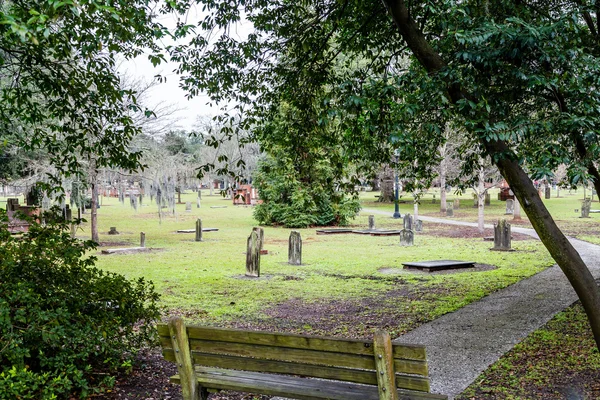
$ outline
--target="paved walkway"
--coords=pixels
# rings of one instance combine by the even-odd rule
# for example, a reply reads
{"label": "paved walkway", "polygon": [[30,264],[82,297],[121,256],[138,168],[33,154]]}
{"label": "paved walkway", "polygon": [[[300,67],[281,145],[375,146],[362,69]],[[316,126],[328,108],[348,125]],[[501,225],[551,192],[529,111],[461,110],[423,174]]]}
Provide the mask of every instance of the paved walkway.
{"label": "paved walkway", "polygon": [[[577,300],[576,294],[559,267],[555,266],[501,290],[497,291],[478,301],[421,326],[398,338],[403,342],[423,344],[427,346],[432,392],[445,394],[452,398],[468,387],[484,370],[528,335],[551,319],[554,315],[567,307]],[[600,278],[600,246],[574,239],[570,239],[596,279]],[[472,223],[422,216],[418,216],[422,221],[477,227],[477,223]],[[513,227],[513,231],[538,237],[533,229]],[[391,216],[392,213],[379,210],[363,209],[363,213]]]}

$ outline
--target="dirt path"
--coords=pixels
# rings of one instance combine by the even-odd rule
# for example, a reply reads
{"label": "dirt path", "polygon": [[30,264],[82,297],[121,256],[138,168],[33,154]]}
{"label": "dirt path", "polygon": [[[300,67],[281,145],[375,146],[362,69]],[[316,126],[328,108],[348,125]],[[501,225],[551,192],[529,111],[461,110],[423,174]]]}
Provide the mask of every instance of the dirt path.
{"label": "dirt path", "polygon": [[[577,300],[576,294],[559,267],[555,265],[547,270],[492,294],[478,301],[417,328],[399,338],[402,342],[426,344],[428,351],[432,391],[445,394],[452,398],[468,387],[484,370],[528,335],[546,323],[557,313],[569,306]],[[574,239],[569,239],[580,254],[597,280],[600,276],[600,246]],[[465,226],[476,226],[478,224],[430,217],[420,216],[423,221]],[[513,231],[538,238],[533,229],[513,227]],[[362,209],[366,213],[391,216],[393,213],[370,209]]]}

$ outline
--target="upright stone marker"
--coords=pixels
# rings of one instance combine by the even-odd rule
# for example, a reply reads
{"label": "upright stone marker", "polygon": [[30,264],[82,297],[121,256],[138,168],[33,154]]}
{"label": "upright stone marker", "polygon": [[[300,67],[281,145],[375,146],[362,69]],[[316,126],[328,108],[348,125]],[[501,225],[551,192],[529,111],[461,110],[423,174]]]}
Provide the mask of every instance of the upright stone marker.
{"label": "upright stone marker", "polygon": [[195,235],[196,233],[195,240],[195,241],[200,242],[204,241],[203,240],[202,233],[202,223],[201,219],[197,219],[196,224],[196,228]]}
{"label": "upright stone marker", "polygon": [[259,233],[255,230],[253,230],[250,235],[247,241],[246,267],[246,271],[245,275],[251,277],[260,277],[260,253],[261,245],[259,237]]}
{"label": "upright stone marker", "polygon": [[521,220],[521,209],[520,204],[518,200],[515,195],[514,203],[513,218],[515,220]]}
{"label": "upright stone marker", "polygon": [[504,251],[511,251],[511,225],[504,219],[502,219],[497,221],[494,225],[494,248],[491,250]]}
{"label": "upright stone marker", "polygon": [[263,228],[259,227],[253,227],[253,232],[256,232],[258,236],[259,244],[259,251],[261,251],[263,250],[264,242],[264,232]]}
{"label": "upright stone marker", "polygon": [[460,207],[460,199],[456,198],[458,199],[454,199],[454,209],[459,209]]}
{"label": "upright stone marker", "polygon": [[591,207],[591,199],[587,198],[582,202],[581,213],[581,217],[579,218],[589,218],[589,215]]}
{"label": "upright stone marker", "polygon": [[371,230],[374,230],[375,228],[375,216],[373,215],[369,215],[368,218],[368,222],[369,228],[367,229]]}
{"label": "upright stone marker", "polygon": [[436,196],[434,193],[433,196],[431,204],[436,204]]}
{"label": "upright stone marker", "polygon": [[506,208],[505,215],[513,215],[515,207],[514,200],[510,199],[507,199],[506,202]]}
{"label": "upright stone marker", "polygon": [[187,203],[186,201],[186,206],[185,211],[187,212],[191,212],[192,210],[192,203],[188,201]]}
{"label": "upright stone marker", "polygon": [[421,220],[415,220],[414,223],[414,228],[415,232],[422,232],[423,228],[423,221]]}
{"label": "upright stone marker", "polygon": [[116,227],[110,227],[110,229],[108,233],[110,235],[119,235],[119,233],[116,229]]}
{"label": "upright stone marker", "polygon": [[548,184],[545,188],[545,199],[550,199],[551,197],[551,188]]}
{"label": "upright stone marker", "polygon": [[140,247],[145,248],[145,232],[141,232],[140,235]]}
{"label": "upright stone marker", "polygon": [[451,217],[453,217],[454,213],[453,214],[454,209],[454,205],[452,201],[447,201],[446,204],[446,216]]}
{"label": "upright stone marker", "polygon": [[288,257],[288,263],[291,265],[301,265],[302,242],[301,235],[299,231],[291,231],[289,238]]}
{"label": "upright stone marker", "polygon": [[486,191],[485,196],[484,205],[486,206],[490,206],[491,204],[491,197],[488,191],[487,193]]}
{"label": "upright stone marker", "polygon": [[201,191],[202,190],[198,189],[197,196],[197,208],[201,208]]}
{"label": "upright stone marker", "polygon": [[414,234],[412,230],[403,229],[400,233],[400,245],[403,246],[413,246],[414,242]]}
{"label": "upright stone marker", "polygon": [[404,217],[403,220],[403,224],[404,230],[412,230],[413,222],[412,216],[411,215],[407,213]]}

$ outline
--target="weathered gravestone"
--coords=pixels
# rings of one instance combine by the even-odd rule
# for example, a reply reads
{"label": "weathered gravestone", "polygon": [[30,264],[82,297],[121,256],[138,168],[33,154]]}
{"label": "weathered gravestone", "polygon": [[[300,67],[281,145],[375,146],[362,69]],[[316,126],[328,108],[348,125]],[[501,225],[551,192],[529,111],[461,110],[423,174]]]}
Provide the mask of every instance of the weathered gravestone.
{"label": "weathered gravestone", "polygon": [[505,215],[513,215],[514,213],[515,203],[514,205],[514,200],[510,199],[507,199],[506,202],[506,208]]}
{"label": "weathered gravestone", "polygon": [[454,206],[452,201],[447,201],[446,204],[446,216],[451,217],[454,215]]}
{"label": "weathered gravestone", "polygon": [[551,187],[547,185],[545,188],[545,199],[550,199],[551,197]]}
{"label": "weathered gravestone", "polygon": [[580,218],[589,218],[589,215],[591,207],[591,199],[587,198],[582,202],[581,210],[581,214]]}
{"label": "weathered gravestone", "polygon": [[502,251],[511,251],[511,225],[504,219],[502,219],[497,221],[494,225],[494,246],[491,250]]}
{"label": "weathered gravestone", "polygon": [[301,235],[299,231],[291,231],[289,238],[288,257],[288,263],[291,265],[301,265],[302,242]]}
{"label": "weathered gravestone", "polygon": [[485,196],[484,205],[486,206],[490,206],[491,204],[491,197],[489,193],[487,192],[486,191]]}
{"label": "weathered gravestone", "polygon": [[259,242],[260,249],[258,249],[262,252],[263,251],[264,241],[264,232],[263,228],[259,227],[253,227],[253,231],[257,233]]}
{"label": "weathered gravestone", "polygon": [[253,230],[250,235],[247,241],[246,266],[246,271],[245,275],[251,277],[260,277],[260,246],[259,233],[255,230]]}
{"label": "weathered gravestone", "polygon": [[422,232],[423,228],[423,221],[421,220],[415,220],[414,223],[414,228],[415,232]]}
{"label": "weathered gravestone", "polygon": [[412,230],[403,229],[400,233],[400,245],[403,246],[412,246],[414,243],[414,234]]}
{"label": "weathered gravestone", "polygon": [[201,219],[197,219],[196,223],[195,236],[195,241],[200,242],[204,241],[203,240],[202,231],[203,233],[202,227],[202,223]]}
{"label": "weathered gravestone", "polygon": [[407,213],[403,218],[403,224],[404,230],[412,230],[413,224],[413,219],[411,215]]}
{"label": "weathered gravestone", "polygon": [[454,209],[459,209],[460,207],[460,199],[454,199]]}
{"label": "weathered gravestone", "polygon": [[375,216],[373,215],[369,215],[368,218],[368,225],[369,225],[368,229],[370,230],[374,230],[375,228]]}
{"label": "weathered gravestone", "polygon": [[432,202],[430,203],[435,204],[436,204],[436,196],[437,195],[433,194]]}
{"label": "weathered gravestone", "polygon": [[473,194],[473,207],[476,208],[478,207],[478,198],[477,194]]}
{"label": "weathered gravestone", "polygon": [[186,201],[186,206],[185,211],[187,212],[191,212],[192,210],[192,204],[189,200],[187,203]]}
{"label": "weathered gravestone", "polygon": [[145,247],[145,232],[140,232],[140,247],[143,248]]}
{"label": "weathered gravestone", "polygon": [[197,208],[201,208],[201,191],[202,190],[198,189],[197,196]]}
{"label": "weathered gravestone", "polygon": [[118,235],[119,233],[116,229],[116,227],[110,227],[110,229],[108,233],[110,235]]}
{"label": "weathered gravestone", "polygon": [[521,220],[521,209],[520,204],[518,200],[515,195],[514,204],[513,219],[516,220]]}

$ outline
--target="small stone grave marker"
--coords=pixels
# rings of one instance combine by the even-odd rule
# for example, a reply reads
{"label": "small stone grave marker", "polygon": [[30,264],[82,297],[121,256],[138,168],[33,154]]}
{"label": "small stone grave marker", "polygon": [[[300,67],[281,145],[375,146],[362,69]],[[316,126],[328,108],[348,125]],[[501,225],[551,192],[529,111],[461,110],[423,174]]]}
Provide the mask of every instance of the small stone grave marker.
{"label": "small stone grave marker", "polygon": [[415,220],[414,223],[414,228],[415,232],[422,232],[423,230],[423,221],[421,220]]}
{"label": "small stone grave marker", "polygon": [[145,232],[140,232],[140,246],[141,248],[145,248],[145,241],[146,237],[145,236]]}
{"label": "small stone grave marker", "polygon": [[369,230],[374,230],[375,228],[375,216],[373,215],[369,215],[368,220]]}
{"label": "small stone grave marker", "polygon": [[504,219],[502,219],[497,221],[494,225],[494,247],[490,250],[501,251],[512,251],[511,246],[511,225]]}
{"label": "small stone grave marker", "polygon": [[400,235],[400,245],[403,246],[413,246],[414,244],[414,234],[412,230],[409,230],[405,229],[400,232],[399,237]]}
{"label": "small stone grave marker", "polygon": [[412,230],[413,220],[411,215],[407,213],[403,218],[403,226],[404,230]]}
{"label": "small stone grave marker", "polygon": [[448,201],[447,203],[446,201],[446,216],[451,217],[455,216],[454,215],[454,206],[452,201]]}
{"label": "small stone grave marker", "polygon": [[505,215],[513,215],[514,213],[514,200],[512,199],[507,199],[506,202],[506,208]]}
{"label": "small stone grave marker", "polygon": [[251,277],[260,277],[260,257],[261,243],[259,237],[259,233],[255,230],[253,230],[247,240],[246,267],[246,271],[245,275]]}
{"label": "small stone grave marker", "polygon": [[301,265],[302,242],[301,235],[299,231],[291,231],[289,238],[288,255],[288,263],[291,265]]}
{"label": "small stone grave marker", "polygon": [[454,205],[454,209],[459,209],[460,207],[460,199],[454,199],[453,202],[454,202],[453,207]]}
{"label": "small stone grave marker", "polygon": [[587,198],[582,202],[581,210],[581,214],[580,218],[589,218],[589,215],[591,207],[591,199]]}
{"label": "small stone grave marker", "polygon": [[192,210],[192,204],[189,200],[187,203],[186,201],[186,206],[185,211],[187,212],[191,212]]}
{"label": "small stone grave marker", "polygon": [[195,241],[198,242],[202,242],[203,240],[202,234],[203,230],[202,227],[202,223],[201,219],[197,219],[196,223],[195,234]]}
{"label": "small stone grave marker", "polygon": [[546,186],[545,189],[545,199],[550,199],[551,197],[551,188],[550,186]]}
{"label": "small stone grave marker", "polygon": [[485,195],[484,205],[486,206],[490,206],[491,204],[491,198],[490,193],[486,192]]}
{"label": "small stone grave marker", "polygon": [[355,231],[353,229],[349,228],[328,228],[326,229],[317,229],[316,232],[317,235],[340,234],[347,234],[352,233]]}
{"label": "small stone grave marker", "polygon": [[116,228],[117,227],[110,227],[110,229],[108,233],[110,235],[119,235],[119,233]]}

